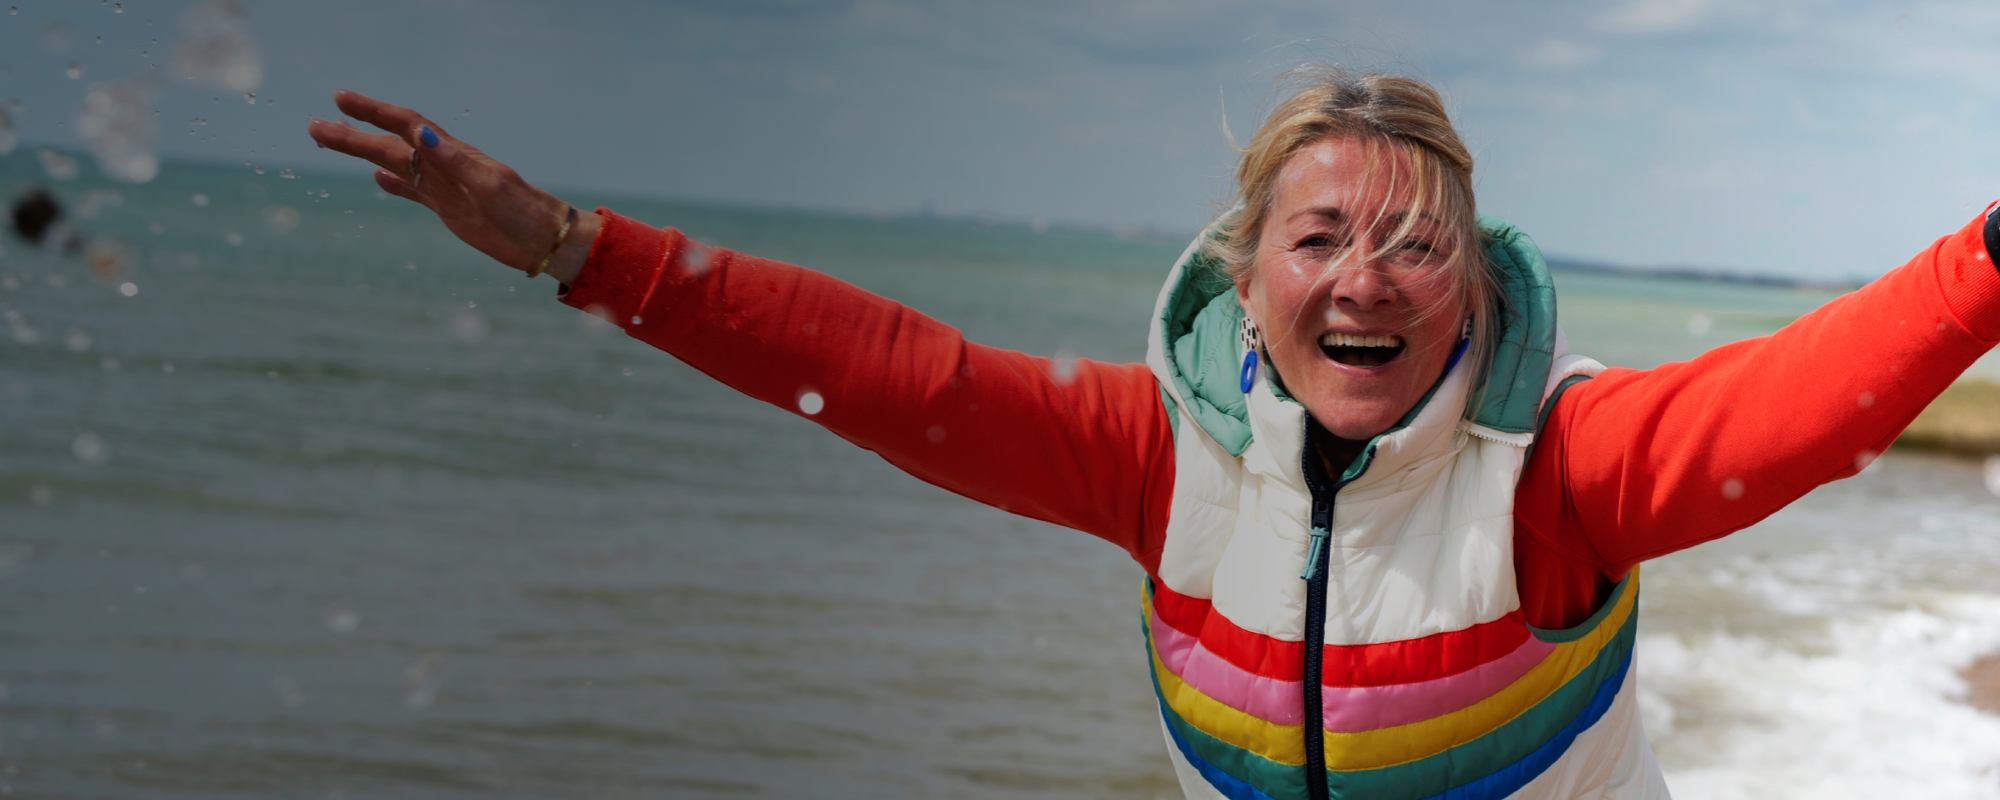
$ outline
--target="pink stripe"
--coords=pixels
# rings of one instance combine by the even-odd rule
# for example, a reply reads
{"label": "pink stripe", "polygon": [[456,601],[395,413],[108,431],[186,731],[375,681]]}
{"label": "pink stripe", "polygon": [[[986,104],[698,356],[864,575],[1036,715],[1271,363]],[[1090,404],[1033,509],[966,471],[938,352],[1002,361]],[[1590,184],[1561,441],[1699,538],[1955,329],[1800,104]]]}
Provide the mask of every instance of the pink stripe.
{"label": "pink stripe", "polygon": [[1325,730],[1342,733],[1358,732],[1418,722],[1462,709],[1490,696],[1527,673],[1554,649],[1554,645],[1531,636],[1508,655],[1457,674],[1422,682],[1366,687],[1323,687],[1322,692]]}
{"label": "pink stripe", "polygon": [[1280,725],[1299,725],[1304,720],[1302,685],[1296,681],[1285,681],[1258,675],[1244,670],[1208,650],[1195,637],[1167,625],[1155,611],[1150,620],[1153,643],[1163,665],[1187,684],[1204,694],[1228,706],[1260,719]]}

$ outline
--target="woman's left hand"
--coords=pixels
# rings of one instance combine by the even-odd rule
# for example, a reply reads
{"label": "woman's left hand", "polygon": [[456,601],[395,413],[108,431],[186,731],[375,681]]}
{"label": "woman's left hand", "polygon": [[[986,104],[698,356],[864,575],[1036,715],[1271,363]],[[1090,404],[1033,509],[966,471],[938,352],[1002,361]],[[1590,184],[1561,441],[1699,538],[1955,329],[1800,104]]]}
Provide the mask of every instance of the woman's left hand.
{"label": "woman's left hand", "polygon": [[348,90],[335,93],[335,104],[343,113],[388,132],[384,134],[369,133],[343,123],[315,119],[309,125],[309,135],[321,146],[371,162],[378,167],[372,177],[385,192],[423,205],[433,211],[453,234],[481,252],[510,267],[529,272],[548,259],[547,272],[567,284],[579,268],[600,221],[596,214],[581,214],[561,242],[557,241],[570,206],[566,202],[526,182],[517,172],[456,138],[417,112]]}

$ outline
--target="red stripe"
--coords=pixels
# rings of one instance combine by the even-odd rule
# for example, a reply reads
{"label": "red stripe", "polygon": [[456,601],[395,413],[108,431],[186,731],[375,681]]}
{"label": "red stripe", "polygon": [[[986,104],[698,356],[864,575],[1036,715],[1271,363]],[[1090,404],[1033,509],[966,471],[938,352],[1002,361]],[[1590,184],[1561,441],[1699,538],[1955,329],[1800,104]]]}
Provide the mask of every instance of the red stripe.
{"label": "red stripe", "polygon": [[[1323,648],[1322,685],[1332,687],[1374,687],[1433,680],[1459,674],[1512,653],[1530,634],[1518,610],[1497,619],[1460,630],[1392,642],[1352,645],[1328,645]],[[1303,680],[1303,643],[1282,640],[1238,627],[1220,613],[1214,611],[1210,600],[1180,595],[1155,578],[1152,582],[1154,608],[1162,621],[1180,631],[1196,635],[1206,649],[1243,670],[1269,678],[1291,681]]]}

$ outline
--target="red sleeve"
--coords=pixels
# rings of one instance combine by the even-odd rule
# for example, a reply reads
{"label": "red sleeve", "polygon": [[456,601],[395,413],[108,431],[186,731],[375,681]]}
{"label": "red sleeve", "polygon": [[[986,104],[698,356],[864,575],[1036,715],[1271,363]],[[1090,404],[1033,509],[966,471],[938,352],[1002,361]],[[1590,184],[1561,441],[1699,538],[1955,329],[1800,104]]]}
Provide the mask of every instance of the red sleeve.
{"label": "red sleeve", "polygon": [[1526,608],[1529,587],[1559,606],[1577,602],[1582,584],[1620,576],[1638,562],[1726,535],[1762,519],[1823,483],[1852,475],[1890,444],[1917,414],[2000,338],[2000,279],[1982,238],[1984,219],[1978,219],[1867,286],[1830,302],[1771,335],[1723,346],[1692,360],[1641,371],[1614,369],[1574,386],[1559,399],[1540,434],[1516,495],[1517,562]]}
{"label": "red sleeve", "polygon": [[957,330],[882,297],[810,270],[696,243],[677,231],[654,228],[600,209],[605,222],[575,282],[559,295],[564,303],[601,315],[636,337],[749,396],[808,418],[926,482],[1005,510],[1095,534],[1122,547],[1151,568],[1164,530],[1173,470],[1171,434],[1154,379],[1144,365],[1078,361],[1072,365],[968,342]]}

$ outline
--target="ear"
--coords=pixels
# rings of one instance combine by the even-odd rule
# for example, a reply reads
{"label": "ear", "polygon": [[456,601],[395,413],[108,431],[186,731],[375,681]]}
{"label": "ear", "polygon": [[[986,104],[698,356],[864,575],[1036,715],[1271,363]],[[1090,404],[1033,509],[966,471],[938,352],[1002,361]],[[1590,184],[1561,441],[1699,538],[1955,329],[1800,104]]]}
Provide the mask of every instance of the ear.
{"label": "ear", "polygon": [[1234,282],[1235,292],[1239,305],[1252,320],[1260,321],[1262,317],[1256,307],[1256,293],[1254,289],[1254,268]]}

